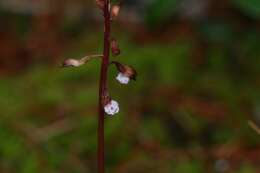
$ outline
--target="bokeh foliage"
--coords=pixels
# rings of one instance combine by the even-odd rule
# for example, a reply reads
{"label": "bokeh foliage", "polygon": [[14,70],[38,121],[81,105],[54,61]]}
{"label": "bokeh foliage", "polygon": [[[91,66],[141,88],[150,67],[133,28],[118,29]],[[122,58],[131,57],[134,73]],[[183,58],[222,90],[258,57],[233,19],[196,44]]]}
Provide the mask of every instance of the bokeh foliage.
{"label": "bokeh foliage", "polygon": [[[127,86],[122,86],[115,81],[116,69],[110,68],[109,83],[111,94],[120,104],[120,113],[112,118],[106,118],[106,163],[108,172],[142,173],[147,172],[160,173],[183,172],[191,173],[210,172],[224,172],[257,173],[259,169],[259,147],[260,139],[258,134],[247,125],[249,119],[259,120],[260,104],[260,94],[259,85],[260,63],[259,2],[255,0],[231,0],[232,7],[238,10],[239,15],[230,19],[216,17],[209,21],[193,21],[189,23],[192,32],[187,31],[187,26],[181,22],[173,27],[167,24],[177,12],[178,1],[170,0],[154,0],[147,9],[148,13],[144,18],[147,30],[151,29],[154,33],[141,33],[147,37],[140,38],[120,27],[116,31],[122,51],[122,56],[113,58],[132,65],[138,70],[138,77],[136,82],[132,82]],[[102,51],[102,30],[89,29],[89,23],[85,24],[80,20],[75,22],[64,21],[57,32],[66,35],[71,49],[63,48],[61,58],[50,65],[46,65],[44,57],[38,62],[33,61],[28,68],[18,74],[10,76],[1,75],[0,84],[0,172],[45,173],[63,172],[67,173],[96,172],[96,138],[99,61],[95,60],[77,69],[63,69],[58,66],[64,57],[79,57],[84,56],[86,52]],[[27,38],[31,25],[29,16],[9,14],[7,18],[14,19],[16,37],[22,43]],[[156,28],[159,22],[168,31],[167,40]],[[245,15],[251,22],[249,26],[244,21]],[[240,25],[244,26],[238,29]]]}

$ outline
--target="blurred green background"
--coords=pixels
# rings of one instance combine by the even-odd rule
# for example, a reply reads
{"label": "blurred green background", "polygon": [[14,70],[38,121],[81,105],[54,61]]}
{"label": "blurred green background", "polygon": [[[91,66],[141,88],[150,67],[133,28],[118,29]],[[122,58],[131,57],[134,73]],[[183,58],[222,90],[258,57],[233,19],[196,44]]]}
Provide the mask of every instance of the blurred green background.
{"label": "blurred green background", "polygon": [[[138,72],[137,81],[123,87],[115,79],[117,72],[113,67],[109,71],[109,87],[112,97],[120,103],[120,113],[111,118],[106,118],[106,172],[124,173],[260,173],[260,135],[248,125],[248,120],[252,120],[257,125],[260,121],[260,0],[123,0],[120,17],[113,24],[113,37],[118,39],[123,54],[112,59],[134,66]],[[0,110],[0,173],[96,173],[98,79],[100,63],[97,59],[79,68],[58,68],[65,58],[79,58],[89,54],[102,52],[103,40],[102,17],[93,0],[0,0],[0,7]]]}

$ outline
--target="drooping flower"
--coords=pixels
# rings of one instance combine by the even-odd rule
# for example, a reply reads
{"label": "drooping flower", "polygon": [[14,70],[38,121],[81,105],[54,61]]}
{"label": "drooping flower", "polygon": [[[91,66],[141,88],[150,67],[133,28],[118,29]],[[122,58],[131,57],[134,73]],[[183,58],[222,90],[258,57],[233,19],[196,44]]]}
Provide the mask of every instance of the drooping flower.
{"label": "drooping flower", "polygon": [[120,63],[115,61],[112,61],[111,64],[115,64],[116,67],[119,72],[116,78],[121,84],[129,84],[127,83],[131,80],[129,79],[136,80],[137,73],[135,69],[133,67],[126,65]]}
{"label": "drooping flower", "polygon": [[115,100],[110,100],[104,107],[105,112],[109,115],[112,116],[117,113],[119,112],[119,106],[118,102],[114,101]]}

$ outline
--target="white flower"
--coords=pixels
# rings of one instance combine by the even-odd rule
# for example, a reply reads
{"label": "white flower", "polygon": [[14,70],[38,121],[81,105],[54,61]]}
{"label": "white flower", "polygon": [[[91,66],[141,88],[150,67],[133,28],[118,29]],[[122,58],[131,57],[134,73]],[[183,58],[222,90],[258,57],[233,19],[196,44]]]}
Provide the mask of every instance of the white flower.
{"label": "white flower", "polygon": [[112,100],[110,102],[104,106],[104,109],[107,114],[112,116],[113,115],[119,112],[119,105],[116,101]]}
{"label": "white flower", "polygon": [[117,77],[115,78],[122,84],[128,84],[128,83],[130,80],[130,78],[122,73],[119,73]]}

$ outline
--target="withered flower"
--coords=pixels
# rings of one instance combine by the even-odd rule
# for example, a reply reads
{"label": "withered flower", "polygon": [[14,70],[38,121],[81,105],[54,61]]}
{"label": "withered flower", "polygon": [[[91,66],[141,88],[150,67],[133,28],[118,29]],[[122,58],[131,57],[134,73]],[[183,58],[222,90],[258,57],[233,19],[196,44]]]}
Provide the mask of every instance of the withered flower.
{"label": "withered flower", "polygon": [[71,59],[67,59],[62,63],[62,67],[78,67],[82,65],[83,64],[79,61],[81,60]]}
{"label": "withered flower", "polygon": [[92,59],[92,58],[96,58],[104,56],[102,55],[88,55],[90,56],[86,56],[80,59],[67,59],[62,63],[62,67],[78,67],[86,63]]}

